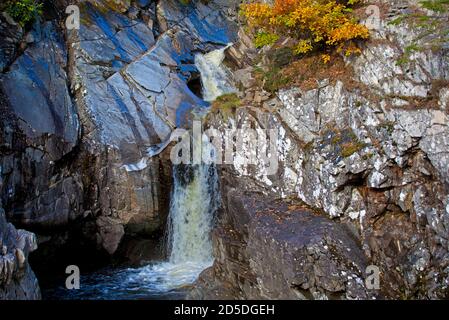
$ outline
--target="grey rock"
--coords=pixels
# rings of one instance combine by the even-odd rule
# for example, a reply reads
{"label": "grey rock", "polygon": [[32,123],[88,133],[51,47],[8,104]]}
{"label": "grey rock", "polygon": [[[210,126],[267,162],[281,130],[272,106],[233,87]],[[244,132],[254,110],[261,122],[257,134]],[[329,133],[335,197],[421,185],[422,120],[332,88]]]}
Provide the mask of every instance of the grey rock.
{"label": "grey rock", "polygon": [[0,13],[0,39],[2,39],[0,46],[0,73],[13,62],[18,51],[19,43],[23,35],[23,30],[9,15],[4,12]]}
{"label": "grey rock", "polygon": [[[259,130],[275,128],[278,132],[276,144],[278,165],[276,174],[266,175],[263,159],[256,156],[256,163],[246,169],[236,163],[224,167],[221,174],[223,183],[282,199],[298,198],[317,210],[321,210],[336,221],[347,223],[360,239],[369,264],[377,265],[385,276],[380,294],[388,298],[447,298],[448,273],[446,269],[448,209],[448,127],[447,104],[449,95],[446,86],[432,93],[433,82],[449,81],[449,63],[445,49],[437,51],[426,50],[414,56],[408,66],[399,66],[396,62],[400,54],[397,48],[409,44],[416,31],[402,26],[385,26],[373,33],[373,37],[381,41],[366,42],[361,55],[347,60],[347,67],[354,67],[353,80],[361,85],[355,87],[341,79],[321,79],[317,88],[309,90],[294,87],[281,90],[276,94],[280,101],[279,106],[253,112],[256,103],[241,108],[226,122],[215,114],[209,115],[206,126],[222,130],[226,128],[241,128],[248,125]],[[206,281],[213,281],[214,274],[208,270],[199,284],[217,295],[220,280],[223,287],[240,281],[227,275],[208,287]],[[223,275],[223,268],[230,268],[224,259],[218,259],[212,269]],[[247,48],[236,44],[232,57],[244,56]],[[385,2],[393,20],[400,5]],[[222,224],[235,227],[237,234],[243,233],[232,220]],[[260,88],[253,87],[251,95],[256,96]],[[403,0],[402,5],[407,8],[411,1]],[[220,251],[224,250],[224,240],[220,240]],[[251,152],[251,148],[244,147],[243,152]],[[231,290],[225,294],[239,294]]]}
{"label": "grey rock", "polygon": [[52,156],[56,158],[60,157],[71,150],[77,142],[79,126],[77,114],[70,97],[66,83],[67,79],[64,69],[66,65],[66,54],[64,47],[51,22],[43,26],[40,34],[36,31],[36,36],[40,38],[39,42],[29,47],[11,66],[9,71],[0,77],[0,85],[8,100],[13,111],[20,120],[21,129],[32,139],[48,134],[53,135],[62,140],[61,151],[54,149],[57,153]]}
{"label": "grey rock", "polygon": [[[228,292],[239,292],[238,298],[249,299],[336,299],[340,298],[365,299],[372,296],[365,288],[364,279],[366,261],[361,249],[343,226],[326,218],[315,215],[303,206],[277,201],[272,202],[253,194],[242,195],[239,190],[228,190],[226,197],[226,216],[222,216],[220,225],[214,234],[216,260],[213,267],[201,275],[196,288],[190,293],[191,297],[214,298],[223,298]],[[224,295],[220,295],[210,283],[206,286],[206,279],[214,281],[227,288]]]}
{"label": "grey rock", "polygon": [[41,298],[40,291],[37,280],[28,263],[28,256],[30,252],[36,250],[37,246],[35,235],[24,230],[18,230],[11,224],[6,221],[5,214],[0,201],[0,243],[3,249],[0,255],[0,300],[36,300]]}

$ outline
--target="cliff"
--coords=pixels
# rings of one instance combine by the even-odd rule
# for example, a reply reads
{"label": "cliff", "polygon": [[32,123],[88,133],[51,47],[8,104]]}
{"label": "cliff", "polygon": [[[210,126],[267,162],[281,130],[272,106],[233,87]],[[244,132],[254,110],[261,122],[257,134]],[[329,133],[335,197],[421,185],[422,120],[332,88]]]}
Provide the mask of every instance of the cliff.
{"label": "cliff", "polygon": [[[449,115],[449,63],[446,45],[413,52],[406,63],[398,63],[411,41],[419,36],[418,30],[409,24],[389,24],[398,17],[420,9],[417,0],[373,1],[380,11],[380,24],[370,32],[372,37],[361,45],[361,54],[348,57],[337,54],[325,65],[312,55],[300,58],[273,47],[257,49],[237,16],[239,1],[192,1],[188,6],[177,0],[155,1],[76,1],[82,16],[80,28],[71,30],[64,26],[67,1],[49,1],[42,17],[31,26],[23,27],[2,11],[0,15],[0,223],[0,299],[39,299],[39,287],[28,260],[38,275],[44,274],[47,260],[60,271],[73,259],[80,263],[105,265],[113,258],[139,264],[157,255],[165,228],[172,186],[172,164],[170,160],[170,136],[178,128],[191,128],[193,118],[209,112],[202,126],[224,133],[228,130],[251,128],[256,133],[271,129],[277,132],[270,145],[272,154],[277,155],[276,170],[271,172],[264,153],[255,152],[254,142],[243,139],[241,154],[254,156],[249,166],[239,156],[233,164],[218,166],[222,204],[213,235],[215,264],[203,272],[190,294],[191,298],[236,298],[337,299],[398,298],[439,299],[448,297],[449,271]],[[237,92],[210,105],[202,97],[200,70],[195,65],[195,56],[228,46],[223,66]],[[370,265],[380,269],[380,290],[372,290],[365,285]],[[364,4],[359,9],[363,20],[367,20]]]}
{"label": "cliff", "polygon": [[[279,155],[279,166],[274,174],[270,174],[264,151],[256,153],[254,141],[243,139],[241,154],[254,154],[253,162],[247,166],[243,160],[238,167],[223,166],[221,173],[224,208],[214,240],[217,259],[213,268],[205,272],[198,284],[205,290],[196,290],[192,296],[218,297],[213,279],[242,298],[294,298],[298,297],[333,298],[366,298],[367,294],[382,298],[421,299],[448,298],[448,224],[449,178],[447,165],[449,148],[448,98],[449,62],[446,47],[436,50],[424,50],[414,53],[407,64],[398,63],[406,46],[418,36],[418,30],[406,24],[395,25],[388,23],[416,8],[414,1],[376,1],[375,5],[381,8],[381,25],[371,31],[371,39],[364,44],[360,55],[331,62],[330,67],[309,58],[285,63],[270,51],[261,51],[262,62],[241,29],[240,40],[228,53],[228,65],[232,66],[236,85],[240,89],[238,105],[227,110],[218,109],[207,117],[206,126],[224,132],[230,129],[278,130],[274,149]],[[290,79],[273,92],[267,91],[267,82],[261,84],[257,77],[261,67],[267,70],[275,63],[284,63]],[[353,280],[365,288],[366,265],[374,265],[380,269],[381,290],[353,291]],[[275,213],[280,218],[271,217],[270,203],[279,199],[299,199],[310,213],[292,212],[285,206],[276,207]],[[242,192],[263,195],[257,210],[247,208],[247,201]],[[318,261],[329,260],[328,271],[318,267],[297,268],[298,261]],[[311,217],[310,208],[329,218],[330,230],[320,231],[320,219]],[[335,262],[348,261],[345,249],[351,252],[350,260],[357,261],[362,252],[366,262],[348,270],[348,265]],[[356,237],[356,249],[347,241],[349,235]],[[329,237],[338,243],[335,251],[328,245]],[[316,232],[308,238],[303,223]],[[292,223],[300,225],[290,234],[288,230]],[[344,228],[348,234],[332,231]],[[311,257],[304,256],[307,251]]]}
{"label": "cliff", "polygon": [[[2,110],[0,132],[0,171],[3,182],[0,193],[7,220],[17,226],[35,232],[39,248],[34,254],[35,266],[44,274],[49,272],[44,266],[48,259],[56,262],[50,266],[59,270],[73,260],[89,265],[109,263],[111,257],[137,264],[150,257],[161,255],[159,245],[154,245],[164,232],[169,205],[169,196],[172,182],[171,165],[167,152],[162,152],[175,127],[189,127],[192,110],[206,107],[197,88],[199,74],[193,66],[195,52],[206,52],[228,44],[235,37],[233,24],[228,22],[223,12],[236,6],[232,3],[186,6],[176,0],[164,1],[111,2],[111,1],[76,1],[81,13],[81,28],[72,30],[65,27],[67,1],[50,1],[43,11],[43,16],[30,27],[24,28],[5,13],[1,13],[0,80],[0,106]],[[134,250],[136,241],[153,244],[142,256]]]}

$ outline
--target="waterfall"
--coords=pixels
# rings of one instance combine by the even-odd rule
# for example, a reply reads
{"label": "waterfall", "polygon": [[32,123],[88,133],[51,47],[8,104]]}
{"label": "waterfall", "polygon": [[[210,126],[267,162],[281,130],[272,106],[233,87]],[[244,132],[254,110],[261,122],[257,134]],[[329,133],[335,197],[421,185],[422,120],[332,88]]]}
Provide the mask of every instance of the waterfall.
{"label": "waterfall", "polygon": [[223,64],[225,56],[225,51],[229,46],[203,54],[197,54],[195,57],[195,64],[200,73],[203,90],[203,98],[205,101],[212,102],[218,97],[224,94],[236,92],[231,80],[231,74],[227,68]]}
{"label": "waterfall", "polygon": [[[213,259],[210,235],[212,228],[214,216],[219,204],[218,197],[218,180],[215,166],[202,164],[192,166],[184,165],[174,166],[174,189],[171,200],[168,224],[168,247],[170,251],[169,262],[173,264],[192,263],[200,264],[205,266],[210,265]],[[224,94],[236,91],[230,79],[230,72],[222,64],[225,57],[225,50],[229,47],[225,47],[205,54],[196,54],[195,59],[195,65],[200,72],[203,89],[204,100],[211,101]],[[195,148],[210,153],[213,146],[203,137],[202,141],[193,141],[194,144],[198,143],[202,144],[200,148]]]}
{"label": "waterfall", "polygon": [[214,166],[202,164],[193,166],[176,166],[174,169],[174,189],[170,208],[169,221],[169,245],[170,251],[169,262],[176,264],[190,262],[206,265],[210,265],[213,259],[212,254],[212,246],[210,235],[212,228],[214,216],[218,206],[218,201],[217,197],[218,189],[218,184],[216,170]]}
{"label": "waterfall", "polygon": [[[202,163],[195,165],[176,165],[173,169],[173,177],[174,183],[170,206],[167,229],[167,245],[169,252],[168,261],[154,262],[140,268],[131,268],[95,273],[83,280],[84,285],[78,290],[70,291],[71,297],[75,299],[83,297],[102,297],[126,299],[132,297],[139,298],[183,297],[182,292],[184,287],[194,282],[202,271],[213,264],[211,233],[216,212],[219,206],[218,174],[215,165]],[[203,95],[206,101],[212,101],[221,95],[235,91],[229,76],[229,72],[222,64],[226,47],[203,55],[197,55],[195,59],[196,66],[201,73],[201,78],[203,86]],[[194,139],[193,144],[198,144],[193,149],[208,155],[214,154],[213,146],[207,137],[203,136],[199,139]],[[147,163],[143,160],[137,163],[124,166],[127,171],[141,170]],[[154,150],[149,150],[149,155],[157,155],[166,145],[159,146]],[[182,295],[176,296],[177,292]]]}

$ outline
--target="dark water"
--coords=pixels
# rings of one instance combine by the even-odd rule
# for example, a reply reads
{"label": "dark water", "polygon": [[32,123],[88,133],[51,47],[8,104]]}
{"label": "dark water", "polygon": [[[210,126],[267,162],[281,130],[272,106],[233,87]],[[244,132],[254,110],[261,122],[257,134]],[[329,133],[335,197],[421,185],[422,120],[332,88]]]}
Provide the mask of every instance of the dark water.
{"label": "dark water", "polygon": [[42,293],[44,299],[49,300],[125,300],[184,299],[191,284],[195,281],[201,271],[209,265],[194,263],[172,264],[168,262],[163,262],[139,268],[108,268],[85,275],[81,275],[80,280],[80,289],[67,290],[63,280],[59,286],[51,288],[44,289]]}

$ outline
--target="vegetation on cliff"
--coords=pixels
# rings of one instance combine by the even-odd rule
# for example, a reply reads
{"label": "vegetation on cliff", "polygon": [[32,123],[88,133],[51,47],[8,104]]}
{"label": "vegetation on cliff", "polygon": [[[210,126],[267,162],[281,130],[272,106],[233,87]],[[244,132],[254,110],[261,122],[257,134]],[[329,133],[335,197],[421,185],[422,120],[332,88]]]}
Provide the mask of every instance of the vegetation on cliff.
{"label": "vegetation on cliff", "polygon": [[323,61],[328,62],[330,58],[329,52],[334,49],[347,55],[360,52],[355,41],[362,39],[367,39],[370,31],[364,26],[358,23],[352,12],[351,6],[355,4],[360,0],[337,1],[333,0],[275,0],[273,5],[258,2],[241,5],[241,14],[246,18],[249,26],[255,33],[255,45],[259,47],[272,44],[282,37],[290,37],[293,41],[291,46],[295,54],[302,54],[317,50],[321,52]]}
{"label": "vegetation on cliff", "polygon": [[42,14],[42,9],[43,5],[40,1],[34,0],[12,0],[7,2],[6,8],[6,12],[16,21],[23,27],[32,22],[39,16]]}
{"label": "vegetation on cliff", "polygon": [[399,59],[398,64],[403,64],[409,61],[409,59],[413,53],[427,49],[438,50],[449,41],[449,31],[447,18],[447,14],[449,11],[449,0],[424,0],[419,2],[422,9],[415,12],[401,15],[389,23],[393,25],[398,25],[406,23],[410,25],[412,28],[420,30],[418,35],[409,45],[405,47],[403,56]]}

